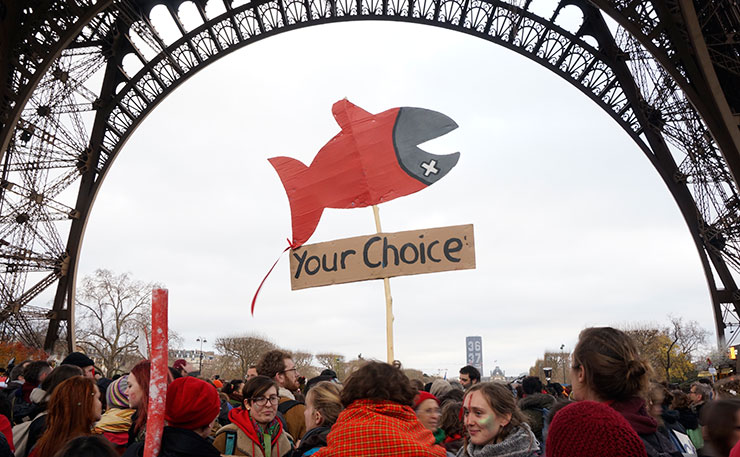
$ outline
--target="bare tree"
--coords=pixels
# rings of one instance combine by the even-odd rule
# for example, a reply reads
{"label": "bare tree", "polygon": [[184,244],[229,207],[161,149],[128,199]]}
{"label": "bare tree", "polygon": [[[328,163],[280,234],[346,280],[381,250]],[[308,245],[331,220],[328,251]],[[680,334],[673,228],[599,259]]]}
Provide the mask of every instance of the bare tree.
{"label": "bare tree", "polygon": [[333,370],[337,375],[338,379],[343,380],[345,375],[345,370],[346,366],[345,361],[345,357],[342,355],[334,353],[324,353],[320,354],[315,354],[316,359],[322,367]]}
{"label": "bare tree", "polygon": [[249,366],[257,363],[263,354],[269,351],[277,348],[277,346],[265,338],[260,336],[246,334],[242,336],[221,337],[216,339],[215,346],[216,350],[237,362],[240,368],[241,376],[245,376]]}
{"label": "bare tree", "polygon": [[99,269],[91,276],[85,277],[77,295],[77,306],[80,311],[77,323],[77,342],[92,358],[101,360],[109,376],[121,372],[124,364],[137,354],[137,339],[142,328],[146,328],[149,323],[151,296],[152,289],[160,286],[154,283],[147,283],[133,279],[128,273],[117,275],[109,270]]}
{"label": "bare tree", "polygon": [[314,357],[311,353],[303,351],[292,351],[293,360],[300,374],[308,379],[310,379],[316,376],[320,373],[320,370],[313,365],[313,361]]}
{"label": "bare tree", "polygon": [[682,318],[674,316],[669,316],[669,320],[671,324],[669,328],[669,332],[671,336],[676,342],[682,353],[689,354],[694,358],[698,355],[697,352],[700,347],[706,343],[709,332],[705,329],[696,321],[692,321],[684,322]]}
{"label": "bare tree", "polygon": [[670,326],[664,327],[654,324],[640,323],[634,324],[622,330],[631,336],[642,356],[649,361],[654,371],[657,380],[680,381],[686,380],[696,368],[692,362],[696,357],[695,351],[706,339],[707,332],[695,321],[684,323],[681,318],[669,316]]}

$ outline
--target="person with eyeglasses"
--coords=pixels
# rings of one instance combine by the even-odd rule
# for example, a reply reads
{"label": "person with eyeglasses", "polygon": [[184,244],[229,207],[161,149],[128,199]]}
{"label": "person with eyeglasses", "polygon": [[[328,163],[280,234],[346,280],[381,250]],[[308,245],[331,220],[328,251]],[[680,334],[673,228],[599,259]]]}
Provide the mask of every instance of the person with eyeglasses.
{"label": "person with eyeglasses", "polygon": [[264,354],[257,365],[257,373],[272,379],[277,383],[280,400],[278,410],[284,419],[284,424],[287,431],[294,440],[300,439],[307,431],[304,415],[306,407],[304,403],[296,398],[295,394],[300,393],[299,373],[290,353],[280,350],[272,350]]}
{"label": "person with eyeglasses", "polygon": [[243,406],[232,409],[229,413],[230,423],[217,431],[213,445],[223,455],[238,455],[254,457],[282,457],[292,452],[293,446],[281,422],[277,419],[278,405],[280,398],[278,394],[278,385],[273,379],[260,375],[249,380],[243,387]]}

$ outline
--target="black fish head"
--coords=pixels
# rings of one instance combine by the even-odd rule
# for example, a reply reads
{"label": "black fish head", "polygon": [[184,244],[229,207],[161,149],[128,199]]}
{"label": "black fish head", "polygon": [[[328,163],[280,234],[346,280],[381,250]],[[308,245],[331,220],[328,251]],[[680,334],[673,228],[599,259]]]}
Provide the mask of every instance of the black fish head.
{"label": "black fish head", "polygon": [[403,170],[411,176],[426,185],[431,185],[447,174],[457,163],[460,156],[459,152],[446,155],[437,155],[429,153],[419,148],[418,145],[444,135],[459,127],[452,119],[441,113],[423,108],[403,107],[399,111],[393,131],[394,145],[398,161]]}

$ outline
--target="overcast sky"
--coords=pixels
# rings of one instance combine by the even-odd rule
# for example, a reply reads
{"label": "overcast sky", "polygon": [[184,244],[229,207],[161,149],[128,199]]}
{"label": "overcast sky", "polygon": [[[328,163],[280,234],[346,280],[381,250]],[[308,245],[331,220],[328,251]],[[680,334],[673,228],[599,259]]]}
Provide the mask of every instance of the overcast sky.
{"label": "overcast sky", "polygon": [[[641,322],[665,323],[669,313],[697,321],[714,332],[712,309],[699,258],[679,211],[655,170],[624,131],[600,108],[568,83],[527,59],[494,44],[455,32],[425,26],[391,23],[348,23],[326,25],[286,33],[249,45],[202,70],[157,107],[126,144],[103,185],[87,227],[78,279],[100,267],[133,274],[138,280],[163,282],[170,291],[170,326],[184,337],[187,348],[197,348],[196,337],[206,337],[209,348],[216,337],[256,332],[289,349],[385,359],[385,306],[382,280],[291,291],[286,253],[264,286],[253,318],[248,309],[258,283],[284,248],[291,233],[289,203],[280,181],[266,158],[285,154],[309,164],[320,148],[339,131],[330,111],[334,101],[344,98],[373,113],[400,106],[424,107],[444,113],[459,123],[459,129],[423,147],[433,153],[461,152],[459,163],[445,178],[421,192],[380,205],[383,229],[388,232],[473,223],[475,227],[476,270],[391,278],[395,318],[395,355],[405,366],[453,376],[465,362],[465,336],[482,336],[485,373],[499,365],[509,376],[525,372],[545,350],[572,349],[583,327]],[[372,208],[326,211],[310,243],[374,233]]]}

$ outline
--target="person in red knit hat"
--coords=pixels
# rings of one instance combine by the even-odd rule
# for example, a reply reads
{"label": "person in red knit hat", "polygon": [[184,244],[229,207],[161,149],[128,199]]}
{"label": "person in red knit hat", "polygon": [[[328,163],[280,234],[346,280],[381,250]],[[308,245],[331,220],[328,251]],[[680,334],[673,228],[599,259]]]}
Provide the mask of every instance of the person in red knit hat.
{"label": "person in red knit hat", "polygon": [[339,416],[328,437],[327,446],[315,453],[312,457],[344,457],[348,456],[401,457],[446,457],[445,448],[434,444],[435,440],[433,434],[419,422],[411,406],[417,393],[400,369],[386,363],[371,361],[352,373],[345,384],[340,397],[346,408]]}
{"label": "person in red knit hat", "polygon": [[[220,457],[220,452],[206,439],[210,434],[210,430],[220,411],[220,399],[214,386],[200,379],[188,376],[176,379],[168,385],[166,398],[165,417],[167,425],[163,431],[159,457]],[[123,457],[143,457],[145,442],[138,442],[129,446]]]}
{"label": "person in red knit hat", "polygon": [[591,401],[581,401],[569,405],[557,411],[549,427],[546,445],[546,457],[646,457],[647,453],[641,439],[626,420],[617,412],[605,404]]}
{"label": "person in red knit hat", "polygon": [[413,408],[417,417],[424,427],[430,430],[434,434],[435,440],[435,444],[439,444],[443,443],[446,437],[444,431],[439,427],[439,423],[441,415],[441,410],[439,401],[435,396],[428,392],[421,390],[415,399]]}

